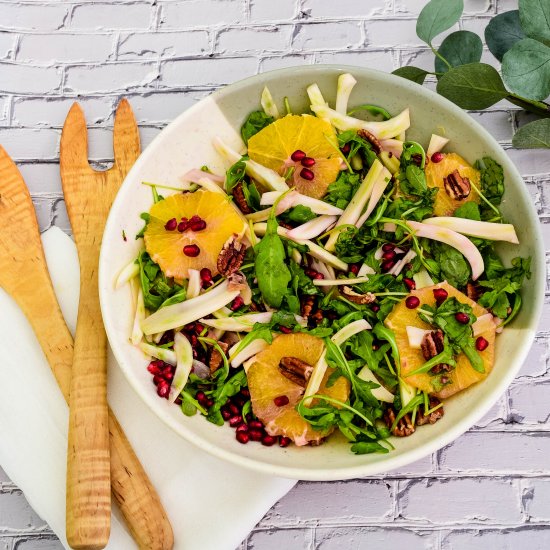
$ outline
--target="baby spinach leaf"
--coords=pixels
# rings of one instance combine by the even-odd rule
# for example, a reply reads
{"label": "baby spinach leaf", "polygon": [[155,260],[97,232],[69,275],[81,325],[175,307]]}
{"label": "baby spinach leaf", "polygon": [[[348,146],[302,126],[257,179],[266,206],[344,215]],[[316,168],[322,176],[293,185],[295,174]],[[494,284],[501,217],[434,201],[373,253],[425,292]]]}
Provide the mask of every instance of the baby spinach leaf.
{"label": "baby spinach leaf", "polygon": [[268,220],[266,234],[259,243],[255,246],[255,271],[258,282],[258,286],[261,292],[263,298],[269,306],[276,308],[280,307],[290,281],[292,277],[286,262],[286,256],[284,246],[282,240],[277,233],[278,224],[275,217],[273,208]]}
{"label": "baby spinach leaf", "polygon": [[403,192],[409,195],[423,196],[421,195],[428,190],[425,172],[420,167],[413,164],[407,166],[405,173],[406,179],[400,181],[400,186]]}
{"label": "baby spinach leaf", "polygon": [[430,45],[434,38],[458,22],[464,9],[463,0],[431,0],[422,10],[417,18],[416,32],[419,38]]}
{"label": "baby spinach leaf", "polygon": [[501,62],[504,55],[515,43],[526,37],[521,26],[519,12],[518,10],[513,10],[497,15],[491,19],[485,30],[485,38],[490,51]]}
{"label": "baby spinach leaf", "polygon": [[550,94],[550,47],[531,38],[526,38],[516,43],[504,56],[502,63],[502,70],[503,78],[510,90],[529,99],[538,100],[545,100]]}
{"label": "baby spinach leaf", "polygon": [[265,127],[273,122],[274,118],[268,115],[263,111],[255,111],[250,113],[247,119],[241,128],[241,135],[245,144],[248,144],[248,140],[257,133]]}
{"label": "baby spinach leaf", "polygon": [[404,66],[393,71],[392,74],[396,75],[414,82],[419,84],[423,84],[427,75],[431,73],[423,69],[417,67],[411,66]]}
{"label": "baby spinach leaf", "polygon": [[[481,58],[483,46],[480,37],[471,31],[461,30],[452,33],[444,39],[438,50],[439,54],[448,61],[451,66],[455,67],[472,63],[479,62]],[[447,72],[449,68],[440,57],[435,57],[435,71],[439,73]]]}
{"label": "baby spinach leaf", "polygon": [[484,109],[507,97],[508,93],[497,70],[492,66],[482,63],[471,63],[451,69],[440,78],[437,85],[437,92],[464,109]]}
{"label": "baby spinach leaf", "polygon": [[455,211],[453,215],[455,217],[474,220],[479,221],[481,220],[479,205],[473,201],[469,201],[458,207]]}
{"label": "baby spinach leaf", "polygon": [[373,453],[389,453],[389,449],[381,445],[375,441],[361,441],[354,443],[351,447],[351,451],[354,453],[359,455]]}
{"label": "baby spinach leaf", "polygon": [[520,149],[543,148],[550,148],[550,119],[539,119],[541,120],[536,120],[520,128],[515,134],[512,141],[514,147]]}
{"label": "baby spinach leaf", "polygon": [[550,46],[550,3],[546,0],[519,0],[519,16],[521,21],[521,25],[527,36]]}
{"label": "baby spinach leaf", "polygon": [[283,213],[280,217],[283,221],[288,222],[292,222],[302,224],[313,219],[317,216],[309,207],[302,205],[298,205]]}
{"label": "baby spinach leaf", "polygon": [[433,256],[440,268],[441,277],[445,279],[452,285],[456,287],[462,287],[466,285],[470,277],[471,273],[470,267],[468,263],[460,252],[447,244],[434,241],[430,243]]}

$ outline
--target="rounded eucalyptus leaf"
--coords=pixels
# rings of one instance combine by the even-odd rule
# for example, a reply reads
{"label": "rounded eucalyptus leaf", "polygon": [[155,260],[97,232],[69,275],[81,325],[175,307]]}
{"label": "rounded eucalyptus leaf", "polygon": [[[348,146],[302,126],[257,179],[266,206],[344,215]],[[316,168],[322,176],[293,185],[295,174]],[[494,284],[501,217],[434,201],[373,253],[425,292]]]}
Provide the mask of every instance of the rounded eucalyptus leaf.
{"label": "rounded eucalyptus leaf", "polygon": [[422,85],[426,77],[429,73],[423,69],[412,66],[404,66],[393,71],[392,74],[393,74],[407,79]]}
{"label": "rounded eucalyptus leaf", "polygon": [[464,8],[463,0],[431,0],[422,10],[417,18],[416,32],[419,38],[428,44],[431,44],[433,38],[437,36],[457,23],[461,16]]}
{"label": "rounded eucalyptus leaf", "polygon": [[520,128],[515,134],[512,142],[514,147],[520,149],[550,148],[550,119],[547,118],[534,121]]}
{"label": "rounded eucalyptus leaf", "polygon": [[550,0],[519,0],[519,15],[522,27],[527,36],[544,43],[550,47]]}
{"label": "rounded eucalyptus leaf", "polygon": [[519,10],[514,10],[497,15],[491,19],[485,30],[485,39],[488,47],[492,54],[501,62],[504,55],[515,43],[526,37],[523,31],[520,23]]}
{"label": "rounded eucalyptus leaf", "polygon": [[543,100],[550,95],[550,47],[530,38],[525,38],[514,45],[504,56],[502,64],[502,72],[504,81],[511,91],[526,98],[534,100]]}
{"label": "rounded eucalyptus leaf", "polygon": [[[438,50],[439,54],[447,60],[453,68],[454,67],[479,62],[481,58],[483,46],[481,39],[478,35],[472,32],[464,30],[460,30],[452,33],[444,39]],[[439,57],[435,57],[435,71],[441,73],[447,72],[449,68]]]}
{"label": "rounded eucalyptus leaf", "polygon": [[464,109],[484,109],[496,103],[508,95],[507,91],[499,74],[494,67],[483,63],[473,63],[449,69],[439,80],[437,86],[437,92]]}

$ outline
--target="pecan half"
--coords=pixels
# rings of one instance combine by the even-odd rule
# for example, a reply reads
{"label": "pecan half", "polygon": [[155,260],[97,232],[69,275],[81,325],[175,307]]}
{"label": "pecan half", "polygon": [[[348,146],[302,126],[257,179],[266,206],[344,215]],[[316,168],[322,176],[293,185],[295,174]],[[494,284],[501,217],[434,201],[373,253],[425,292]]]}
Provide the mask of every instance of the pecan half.
{"label": "pecan half", "polygon": [[472,283],[468,282],[466,288],[466,293],[468,297],[469,298],[474,301],[477,302],[481,296],[483,292],[479,284],[475,283]]}
{"label": "pecan half", "polygon": [[313,366],[295,357],[284,357],[280,359],[279,367],[280,373],[293,382],[305,388],[310,377],[313,371]]}
{"label": "pecan half", "polygon": [[368,131],[364,129],[360,129],[357,133],[359,137],[363,138],[370,143],[374,152],[378,154],[382,151],[382,147],[380,141],[373,134]]}
{"label": "pecan half", "polygon": [[467,177],[463,177],[459,174],[458,170],[454,170],[451,174],[444,178],[444,187],[447,194],[454,200],[462,200],[468,197],[471,191],[471,186],[470,181]]}
{"label": "pecan half", "polygon": [[301,298],[301,316],[307,319],[311,314],[313,310],[315,303],[315,297],[312,295],[306,295]]}
{"label": "pecan half", "polygon": [[324,318],[324,314],[322,310],[318,309],[309,317],[318,325],[321,324]]}
{"label": "pecan half", "polygon": [[414,433],[415,429],[411,419],[410,414],[406,414],[397,422],[396,426],[392,430],[392,426],[395,421],[396,417],[395,411],[392,407],[388,407],[384,413],[384,420],[387,426],[391,431],[394,436],[400,437],[404,437],[409,436]]}
{"label": "pecan half", "polygon": [[372,303],[376,300],[376,296],[369,292],[362,294],[353,291],[351,287],[347,286],[342,286],[341,293],[350,301],[354,303],[363,305]]}
{"label": "pecan half", "polygon": [[[426,334],[421,343],[421,348],[424,358],[428,360],[436,356],[444,350],[444,336],[442,330],[437,330]],[[438,374],[444,371],[448,372],[453,369],[449,365],[441,363],[431,368],[430,373],[434,374]]]}
{"label": "pecan half", "polygon": [[[216,347],[212,347],[210,353],[208,365],[210,369],[211,373],[213,373],[221,366],[223,359],[222,355]],[[229,344],[222,341],[218,341],[219,346],[225,355],[229,347]]]}
{"label": "pecan half", "polygon": [[[433,424],[438,420],[444,416],[444,411],[443,406],[440,407],[426,416],[424,414],[424,407],[420,406],[417,410],[416,419],[416,425],[420,426],[428,423]],[[429,409],[432,409],[438,406],[441,402],[436,397],[430,396],[429,399]]]}
{"label": "pecan half", "polygon": [[252,213],[252,209],[250,207],[247,202],[244,193],[242,180],[232,189],[232,194],[235,202],[243,214],[248,214]]}
{"label": "pecan half", "polygon": [[226,242],[223,246],[217,260],[217,269],[222,276],[227,277],[238,270],[243,263],[246,252],[246,248],[244,244],[238,240],[238,234],[233,234]]}

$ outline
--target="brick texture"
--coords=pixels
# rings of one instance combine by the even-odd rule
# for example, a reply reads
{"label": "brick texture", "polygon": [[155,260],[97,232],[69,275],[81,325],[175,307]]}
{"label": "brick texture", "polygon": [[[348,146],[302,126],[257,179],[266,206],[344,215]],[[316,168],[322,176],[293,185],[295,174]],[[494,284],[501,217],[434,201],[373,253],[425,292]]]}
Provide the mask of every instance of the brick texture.
{"label": "brick texture", "polygon": [[[90,128],[90,156],[93,165],[105,167],[112,161],[112,127],[115,104],[123,94],[131,100],[145,147],[169,121],[220,86],[256,73],[287,66],[322,63],[353,64],[389,71],[406,63],[432,69],[434,56],[416,36],[415,21],[426,0],[108,0],[0,0],[0,142],[17,161],[31,190],[41,229],[56,225],[71,232],[61,191],[58,162],[60,129],[73,100],[82,102]],[[484,418],[465,435],[433,455],[393,472],[368,479],[329,483],[301,483],[272,508],[243,543],[241,550],[383,549],[474,550],[550,549],[550,375],[548,367],[550,339],[550,283],[547,287],[543,316],[533,348],[513,385]],[[487,110],[470,114],[501,143],[522,174],[541,220],[550,267],[550,158],[548,150],[520,151],[511,149],[512,132],[532,119],[504,101]],[[61,544],[28,505],[20,491],[0,469],[0,550],[61,550]],[[465,16],[457,27],[482,33],[491,15],[517,8],[518,0],[465,0]],[[482,59],[496,63],[486,49]]]}

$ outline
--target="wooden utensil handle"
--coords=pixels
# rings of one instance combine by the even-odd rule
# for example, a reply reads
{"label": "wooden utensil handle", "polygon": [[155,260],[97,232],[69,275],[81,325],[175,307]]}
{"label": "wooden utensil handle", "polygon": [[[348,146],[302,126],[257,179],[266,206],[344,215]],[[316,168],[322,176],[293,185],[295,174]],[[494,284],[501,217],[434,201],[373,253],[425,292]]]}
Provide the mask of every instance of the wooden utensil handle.
{"label": "wooden utensil handle", "polygon": [[109,437],[107,396],[106,339],[99,306],[97,268],[93,266],[81,265],[80,299],[74,349],[70,397],[67,473],[66,531],[68,543],[73,549],[100,550],[106,546],[110,533],[111,506]]}

